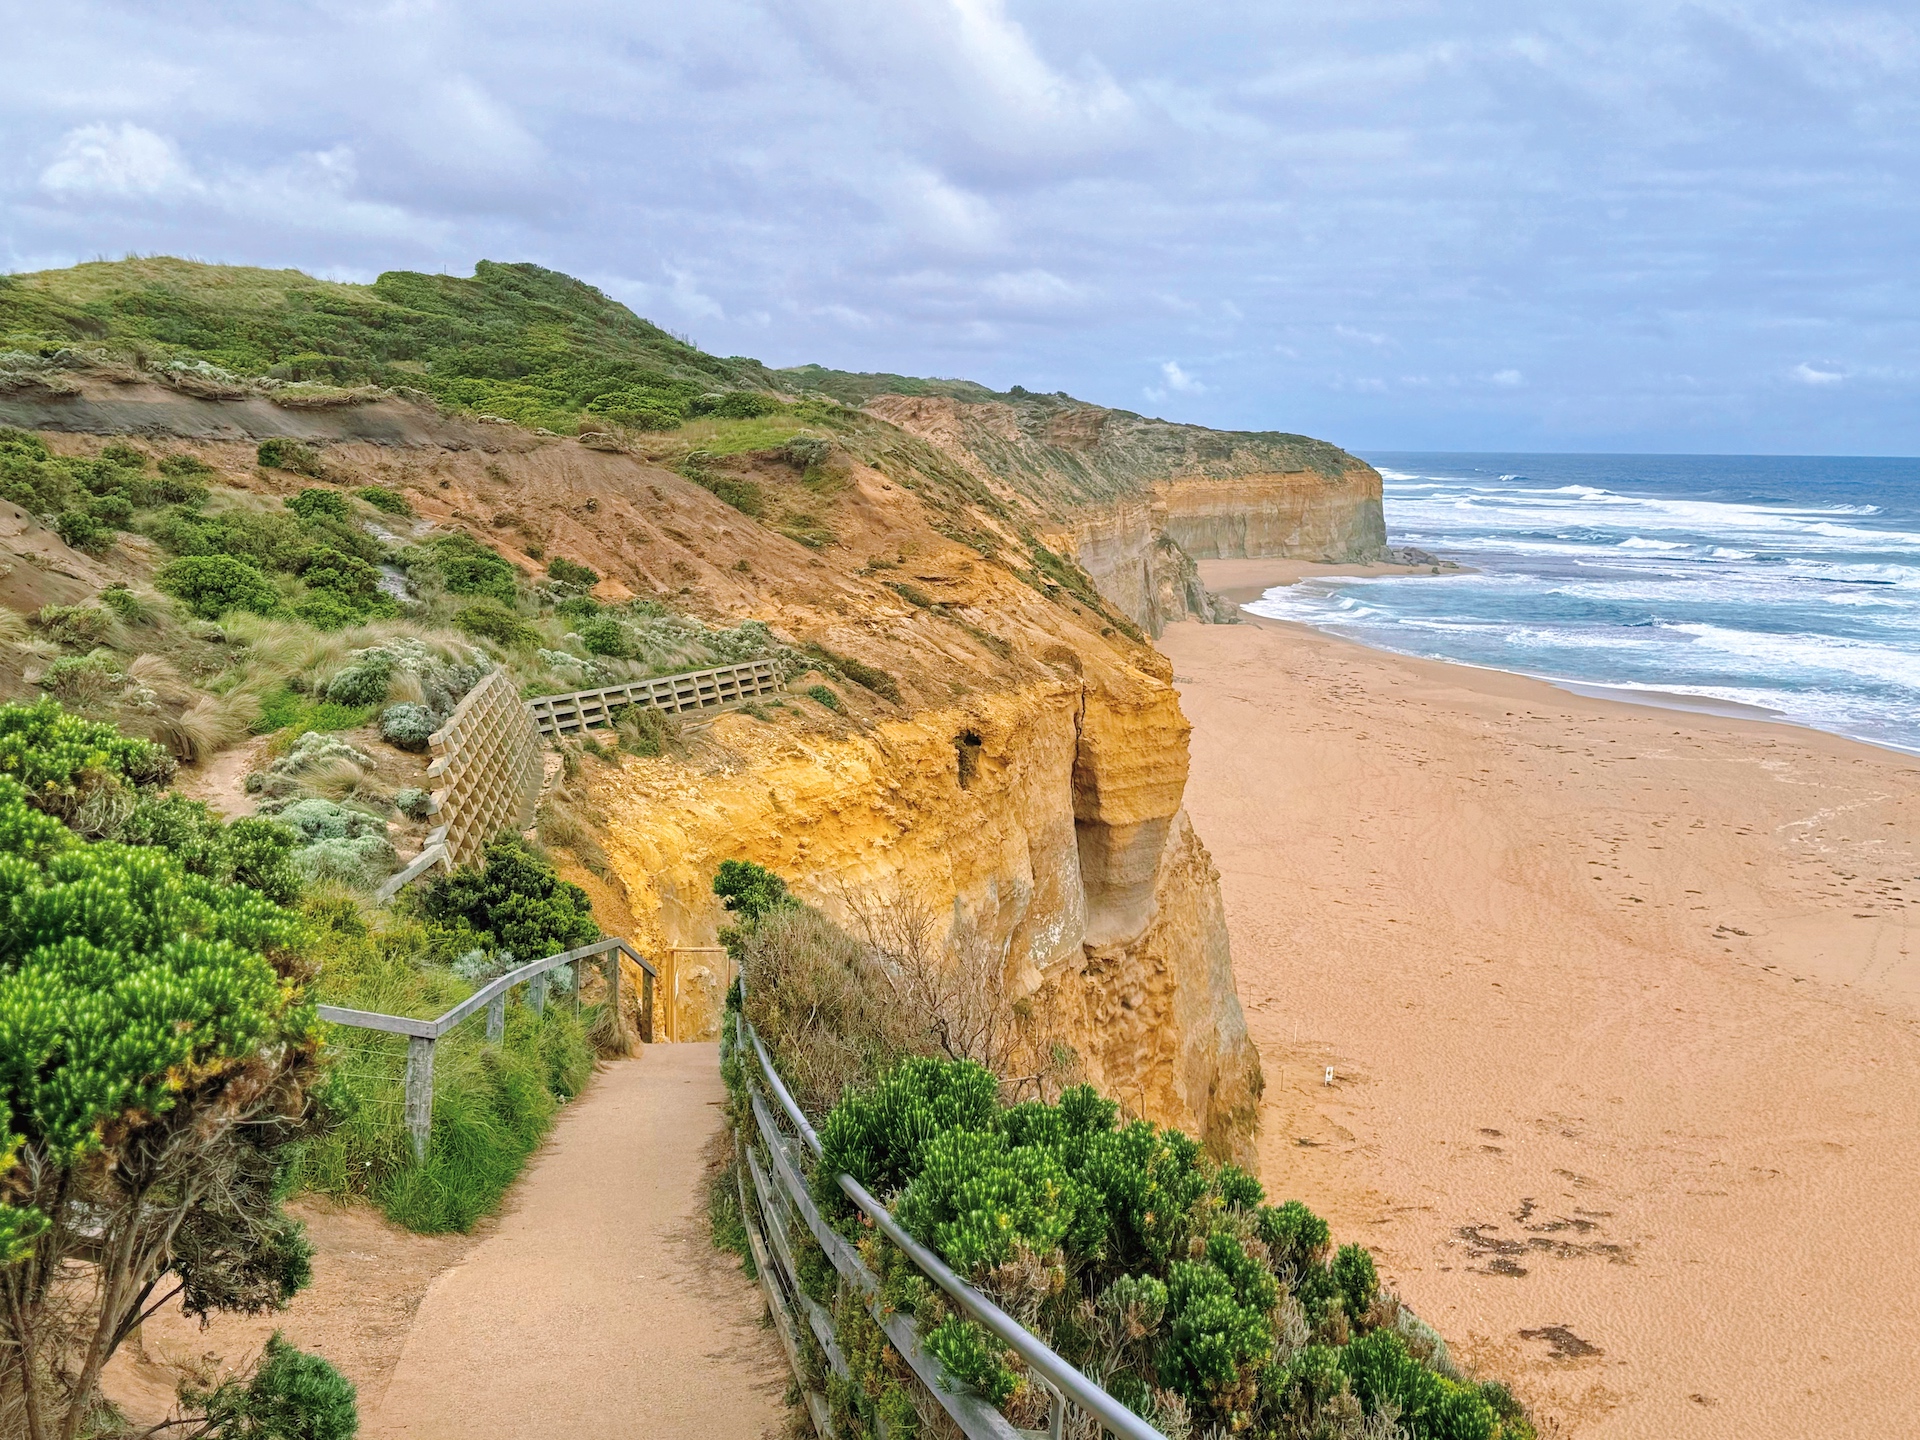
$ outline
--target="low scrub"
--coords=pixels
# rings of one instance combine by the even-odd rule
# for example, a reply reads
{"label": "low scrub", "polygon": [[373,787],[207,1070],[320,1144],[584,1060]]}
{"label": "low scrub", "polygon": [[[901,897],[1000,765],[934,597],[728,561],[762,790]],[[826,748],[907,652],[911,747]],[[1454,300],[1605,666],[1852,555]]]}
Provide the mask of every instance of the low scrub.
{"label": "low scrub", "polygon": [[[824,1153],[811,1175],[819,1211],[882,1277],[891,1307],[914,1315],[926,1347],[1024,1429],[1044,1426],[1047,1393],[1010,1350],[959,1311],[860,1215],[836,1182],[847,1173],[889,1206],[902,1226],[1073,1364],[1169,1436],[1245,1434],[1263,1440],[1362,1440],[1401,1433],[1415,1440],[1531,1440],[1534,1428],[1503,1386],[1475,1383],[1453,1365],[1440,1338],[1381,1288],[1372,1258],[1360,1245],[1335,1246],[1328,1225],[1297,1201],[1271,1205],[1255,1176],[1209,1159],[1192,1136],[1131,1117],[1086,1084],[1042,1089],[1056,1098],[1020,1099],[1037,1048],[993,1002],[993,967],[974,968],[964,926],[940,943],[931,916],[899,902],[877,908],[851,903],[860,939],[795,901],[770,872],[733,862],[714,885],[741,922],[723,937],[743,964],[746,1010],[792,1092],[818,1120]],[[861,1306],[840,1293],[812,1234],[797,1224],[788,1234],[805,1289],[835,1314],[838,1345],[856,1376],[822,1384],[844,1433],[869,1436],[930,1404],[898,1362],[852,1365],[886,1343]],[[751,1057],[731,1049],[723,1061],[734,1121],[752,1135],[743,1089]],[[802,1358],[825,1374],[824,1353]]]}

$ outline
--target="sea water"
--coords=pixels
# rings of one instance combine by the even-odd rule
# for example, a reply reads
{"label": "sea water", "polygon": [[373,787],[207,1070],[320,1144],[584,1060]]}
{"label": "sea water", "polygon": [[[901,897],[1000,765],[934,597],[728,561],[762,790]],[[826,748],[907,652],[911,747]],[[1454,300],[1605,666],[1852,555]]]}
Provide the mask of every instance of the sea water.
{"label": "sea water", "polygon": [[1368,455],[1384,477],[1388,540],[1458,562],[1474,573],[1310,580],[1271,591],[1247,608],[1258,614],[1306,623],[1386,649],[1643,694],[1646,699],[1753,707],[1784,720],[1920,753],[1920,460],[1798,457],[1429,454]]}

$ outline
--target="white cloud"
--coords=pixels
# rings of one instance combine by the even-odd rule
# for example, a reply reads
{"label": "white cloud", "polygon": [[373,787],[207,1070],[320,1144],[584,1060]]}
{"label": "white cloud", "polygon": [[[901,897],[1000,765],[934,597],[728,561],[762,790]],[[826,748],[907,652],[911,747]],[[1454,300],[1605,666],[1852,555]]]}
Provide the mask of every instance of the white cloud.
{"label": "white cloud", "polygon": [[1204,393],[1207,387],[1196,378],[1184,370],[1176,361],[1169,360],[1162,364],[1162,371],[1167,387],[1173,391],[1186,394],[1197,394]]}
{"label": "white cloud", "polygon": [[1523,383],[1524,377],[1518,369],[1507,368],[1495,372],[1489,377],[1492,384],[1501,387],[1510,388],[1519,386]]}
{"label": "white cloud", "polygon": [[1828,386],[1840,384],[1846,377],[1844,372],[1834,369],[1825,369],[1803,362],[1796,365],[1792,372],[1793,377],[1801,383],[1811,386]]}
{"label": "white cloud", "polygon": [[62,197],[165,199],[198,193],[202,187],[173,141],[139,125],[124,121],[116,126],[101,122],[74,128],[63,137],[52,162],[44,168],[38,180],[43,190]]}

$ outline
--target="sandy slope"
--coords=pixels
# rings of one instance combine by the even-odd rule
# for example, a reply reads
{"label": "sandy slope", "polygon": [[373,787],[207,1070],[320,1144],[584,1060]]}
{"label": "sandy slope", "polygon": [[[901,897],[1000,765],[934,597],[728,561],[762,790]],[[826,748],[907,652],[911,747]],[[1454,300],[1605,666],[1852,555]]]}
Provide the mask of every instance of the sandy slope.
{"label": "sandy slope", "polygon": [[1517,677],[1389,656],[1287,626],[1182,626],[1164,637],[1194,729],[1189,808],[1222,873],[1240,990],[1269,1080],[1260,1153],[1269,1188],[1306,1199],[1383,1256],[1391,1281],[1483,1371],[1508,1377],[1567,1433],[1583,1437],[1909,1435],[1920,1390],[1920,1226],[1920,861],[1920,761],[1783,726],[1664,712],[1581,698]]}

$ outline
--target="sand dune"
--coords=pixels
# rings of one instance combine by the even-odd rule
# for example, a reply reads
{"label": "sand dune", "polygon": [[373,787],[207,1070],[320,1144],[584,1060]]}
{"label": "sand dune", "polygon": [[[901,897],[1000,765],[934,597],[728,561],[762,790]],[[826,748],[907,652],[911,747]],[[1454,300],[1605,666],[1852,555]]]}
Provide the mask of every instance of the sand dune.
{"label": "sand dune", "polygon": [[[1269,1079],[1260,1152],[1269,1189],[1305,1199],[1381,1255],[1392,1281],[1481,1371],[1509,1378],[1562,1433],[1584,1437],[1910,1435],[1920,1394],[1920,953],[1920,761],[1791,727],[1607,703],[1513,676],[1385,655],[1290,626],[1175,627],[1164,637],[1195,732],[1188,804],[1222,874],[1241,994]],[[1215,588],[1253,578],[1209,574]]]}

